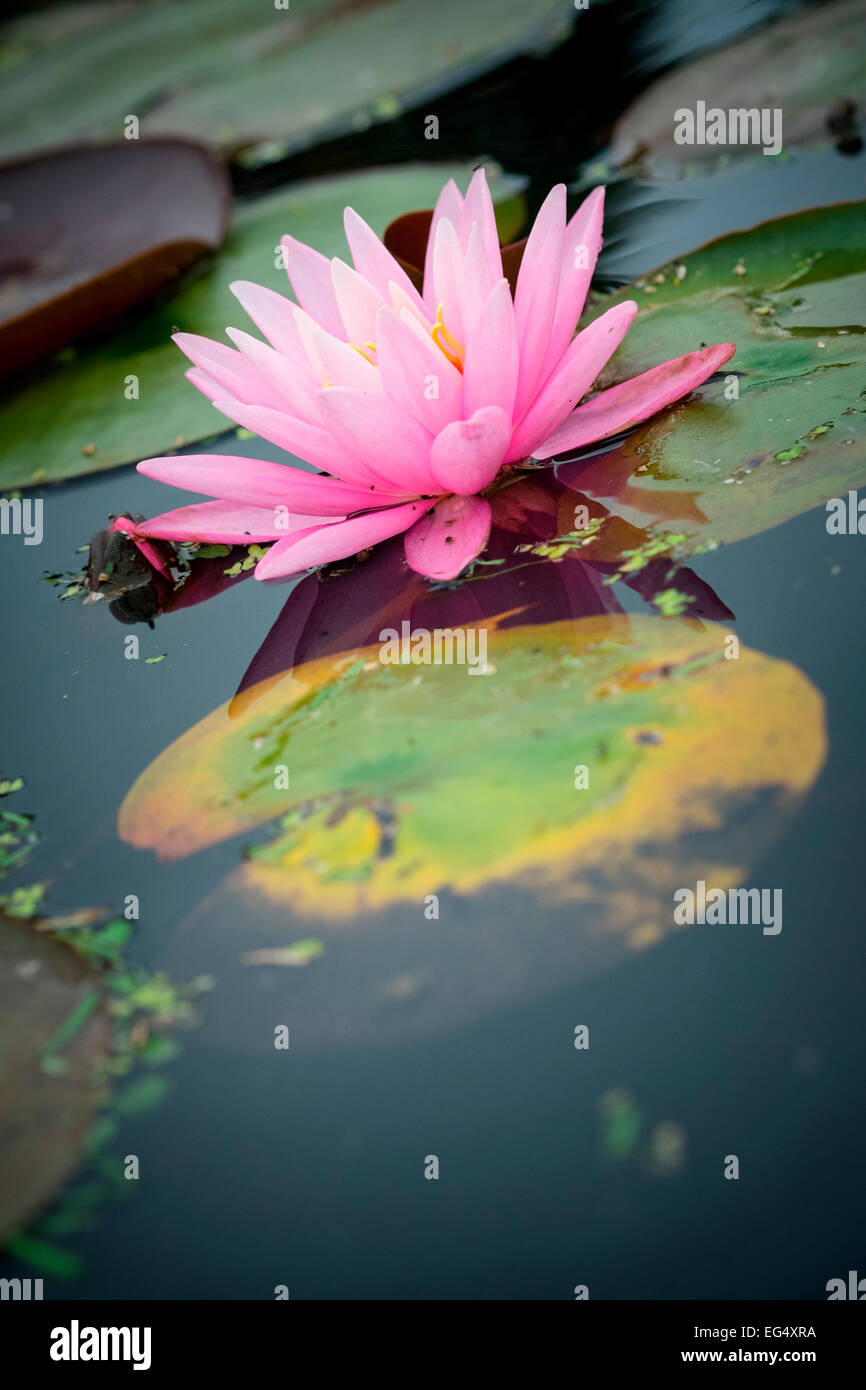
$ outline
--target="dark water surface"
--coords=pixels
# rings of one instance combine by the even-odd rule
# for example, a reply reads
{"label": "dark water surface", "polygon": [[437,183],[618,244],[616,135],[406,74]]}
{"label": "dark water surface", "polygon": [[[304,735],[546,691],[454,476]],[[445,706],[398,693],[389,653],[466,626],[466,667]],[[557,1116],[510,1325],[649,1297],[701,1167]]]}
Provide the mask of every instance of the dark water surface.
{"label": "dark water surface", "polygon": [[[27,779],[15,807],[34,814],[42,840],[14,883],[50,879],[52,912],[98,902],[116,911],[128,893],[142,901],[130,958],[182,978],[209,971],[217,980],[169,1073],[172,1091],[161,1107],[122,1123],[121,1152],[139,1154],[142,1176],[131,1199],[108,1207],[97,1229],[67,1243],[85,1262],[73,1286],[50,1281],[45,1296],[136,1298],[272,1298],[275,1284],[288,1284],[292,1298],[566,1298],[582,1282],[594,1298],[821,1298],[827,1281],[863,1263],[865,1134],[861,1060],[864,1052],[861,806],[866,763],[862,612],[866,558],[863,537],[828,537],[823,509],[692,562],[732,612],[743,643],[800,667],[826,699],[830,746],[826,765],[805,804],[769,852],[750,866],[748,882],[784,890],[784,929],[774,938],[754,928],[690,928],[599,974],[399,1045],[364,1045],[307,1054],[273,1050],[271,1020],[283,981],[304,972],[271,972],[266,1014],[257,1009],[244,968],[223,935],[177,928],[239,861],[243,835],[167,864],[117,838],[116,811],[137,776],[165,747],[232,694],[289,592],[248,580],[208,603],[160,618],[154,631],[120,625],[102,606],[60,601],[41,573],[77,568],[76,551],[112,512],[166,510],[173,496],[127,468],[46,492],[44,543],[32,548],[9,536],[0,545],[4,628],[0,715],[5,732],[2,774]],[[862,194],[864,162],[824,151],[766,170],[763,162],[662,190],[627,184],[614,191],[603,275],[625,279],[726,230],[798,207]],[[676,1172],[659,1176],[636,1151],[618,1160],[604,1151],[601,1101],[614,1088],[627,1088],[644,1118],[644,1136],[666,1121],[681,1127],[686,1153]],[[442,918],[455,914],[467,933],[495,933],[500,922],[546,923],[548,910],[526,892],[497,888],[466,903],[442,894]],[[680,57],[682,6],[668,6],[669,61]],[[590,1051],[575,1052],[571,1038],[576,1023],[590,1026]],[[124,636],[133,630],[141,639],[140,661],[124,660]],[[740,1182],[723,1180],[723,1158],[740,1155]],[[275,450],[233,440],[230,451],[277,457]],[[440,1156],[440,1181],[422,1180],[427,1154]],[[629,612],[644,606],[620,584],[616,596]],[[735,14],[753,23],[768,7],[739,6]],[[699,6],[703,35],[717,7]]]}

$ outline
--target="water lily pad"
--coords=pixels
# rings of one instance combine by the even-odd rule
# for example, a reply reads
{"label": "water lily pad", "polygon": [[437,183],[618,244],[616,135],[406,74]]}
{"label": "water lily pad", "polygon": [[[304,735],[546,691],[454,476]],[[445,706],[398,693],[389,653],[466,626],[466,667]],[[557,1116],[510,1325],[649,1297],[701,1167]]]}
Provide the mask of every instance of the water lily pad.
{"label": "water lily pad", "polygon": [[708,540],[730,541],[758,533],[866,483],[866,250],[863,239],[866,204],[859,202],[809,210],[721,238],[615,293],[595,300],[588,318],[629,297],[637,300],[641,309],[600,384],[612,385],[677,354],[686,345],[733,340],[737,353],[716,379],[631,434],[623,444],[590,460],[560,466],[560,476],[590,497],[603,500],[617,513],[640,524],[663,523],[669,531],[683,534],[689,547]]}
{"label": "water lily pad", "polygon": [[[290,293],[286,272],[278,265],[280,236],[288,232],[328,255],[348,256],[342,225],[343,208],[349,203],[379,232],[406,207],[431,205],[444,180],[454,175],[465,189],[472,173],[464,167],[429,165],[376,171],[296,185],[239,208],[222,255],[166,304],[152,310],[108,341],[54,366],[4,402],[4,449],[0,467],[0,489],[58,480],[163,453],[225,429],[226,419],[183,378],[187,363],[170,338],[177,329],[223,339],[228,325],[246,326],[246,317],[228,287],[233,280],[250,279],[284,293]],[[138,396],[131,397],[126,383],[134,377]]]}
{"label": "water lily pad", "polygon": [[683,108],[695,112],[700,100],[706,109],[780,109],[783,113],[783,146],[784,150],[818,139],[856,142],[857,112],[866,103],[866,12],[860,0],[837,0],[830,4],[809,7],[778,19],[756,32],[662,76],[634,101],[614,126],[612,156],[620,164],[637,159],[655,173],[709,165],[724,157],[760,154],[760,144],[679,144],[674,141],[675,113]]}
{"label": "water lily pad", "polygon": [[107,1053],[112,1031],[97,978],[79,955],[63,944],[0,913],[0,1183],[0,1238],[20,1229],[65,1181],[78,1164],[81,1147],[104,1096],[94,1080],[94,1064]]}
{"label": "water lily pad", "polygon": [[251,7],[242,0],[187,0],[182,4],[153,4],[137,0],[123,5],[62,6],[4,25],[0,38],[5,50],[3,116],[0,120],[0,155],[38,150],[65,138],[120,138],[129,115],[138,117],[142,134],[193,135],[232,153],[254,150],[273,158],[337,132],[363,129],[423,97],[431,98],[516,54],[564,37],[575,10],[561,0],[499,0],[492,8],[446,0],[294,0]]}
{"label": "water lily pad", "polygon": [[[822,698],[795,667],[740,648],[739,659],[725,659],[725,630],[685,621],[598,615],[580,620],[488,631],[488,674],[470,676],[465,665],[382,665],[378,649],[317,660],[248,692],[240,709],[222,706],[172,745],[139,777],[119,812],[121,838],[170,860],[266,824],[272,838],[258,845],[186,925],[222,933],[217,954],[231,947],[238,957],[316,938],[323,950],[300,971],[281,971],[277,997],[311,1044],[437,1027],[596,968],[661,939],[673,925],[673,890],[700,877],[723,888],[738,884],[817,774],[826,752]],[[531,911],[535,898],[551,905],[540,936]],[[429,918],[430,895],[442,895],[438,916]],[[484,890],[486,905],[457,905]],[[248,975],[261,980],[267,958]]]}
{"label": "water lily pad", "polygon": [[19,372],[49,358],[86,333],[111,323],[221,244],[228,216],[229,188],[224,166],[205,148],[185,141],[123,142],[105,146],[67,149],[0,168],[0,205],[12,213],[0,226],[0,376]]}

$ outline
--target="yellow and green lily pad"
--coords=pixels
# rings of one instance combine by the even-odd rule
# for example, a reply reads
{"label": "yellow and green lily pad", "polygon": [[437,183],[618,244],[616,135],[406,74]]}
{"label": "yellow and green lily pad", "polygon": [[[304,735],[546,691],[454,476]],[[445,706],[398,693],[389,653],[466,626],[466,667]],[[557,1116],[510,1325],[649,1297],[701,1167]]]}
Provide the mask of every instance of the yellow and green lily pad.
{"label": "yellow and green lily pad", "polygon": [[[138,847],[173,860],[239,834],[270,833],[208,898],[190,924],[227,934],[240,957],[315,938],[323,950],[301,970],[280,973],[312,1040],[335,1040],[336,1017],[366,1038],[390,1031],[394,999],[418,1001],[422,1026],[433,1027],[591,970],[658,941],[673,927],[673,890],[702,878],[724,889],[743,882],[759,854],[813,782],[826,755],[822,698],[792,665],[741,648],[733,660],[726,630],[690,621],[612,616],[488,631],[488,674],[470,676],[466,666],[382,665],[376,648],[310,663],[255,687],[237,705],[220,707],[163,752],[138,778],[119,811],[119,835]],[[546,903],[543,929],[533,921],[533,902]],[[339,1004],[320,1017],[330,991]],[[475,899],[470,915],[458,906],[461,898]]]}

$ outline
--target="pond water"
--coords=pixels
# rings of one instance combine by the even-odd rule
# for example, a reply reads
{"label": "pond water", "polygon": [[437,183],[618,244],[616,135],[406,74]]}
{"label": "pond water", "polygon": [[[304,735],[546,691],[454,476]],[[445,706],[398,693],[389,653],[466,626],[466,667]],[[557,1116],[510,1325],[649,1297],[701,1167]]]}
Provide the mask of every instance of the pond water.
{"label": "pond water", "polygon": [[[41,547],[4,537],[0,557],[5,609],[0,713],[6,736],[2,774],[26,778],[15,807],[32,814],[41,837],[19,881],[49,880],[52,912],[141,900],[129,959],[184,980],[207,972],[215,981],[167,1074],[171,1090],[158,1107],[122,1121],[120,1151],[140,1156],[141,1176],[128,1200],[107,1205],[93,1229],[66,1242],[83,1263],[75,1282],[49,1281],[46,1297],[269,1299],[281,1283],[297,1298],[569,1298],[580,1283],[596,1298],[822,1298],[827,1280],[857,1266],[864,1210],[863,1048],[860,813],[866,753],[860,600],[866,569],[863,537],[827,535],[823,507],[687,562],[729,612],[743,646],[802,672],[803,710],[775,707],[778,686],[755,679],[756,706],[737,711],[742,749],[731,753],[749,783],[749,727],[789,729],[777,770],[723,810],[725,844],[748,863],[743,882],[783,890],[784,928],[773,936],[754,926],[690,926],[634,951],[613,936],[585,923],[587,905],[551,891],[563,876],[554,850],[540,858],[534,887],[501,874],[467,894],[438,887],[439,919],[424,920],[424,889],[350,912],[352,880],[323,922],[300,875],[272,899],[237,882],[245,847],[272,843],[274,812],[268,808],[216,835],[197,829],[220,799],[221,750],[237,719],[175,767],[147,821],[152,844],[172,825],[189,853],[162,859],[118,834],[118,812],[139,777],[173,742],[233,698],[291,589],[243,581],[207,602],[158,617],[154,629],[115,622],[104,604],[63,603],[41,575],[78,568],[77,551],[113,512],[152,512],[189,501],[124,468],[50,490]],[[822,150],[765,171],[761,162],[662,188],[627,181],[613,190],[601,280],[624,281],[715,235],[812,204],[862,196],[866,158]],[[479,846],[498,816],[508,834],[515,780],[532,762],[484,761],[485,715],[479,717],[477,752],[455,734],[455,814],[471,800]],[[631,33],[631,71],[683,57],[683,6],[663,5],[655,38],[646,15]],[[319,988],[315,958],[301,968],[244,964],[243,952],[321,938],[335,970]],[[531,163],[531,135],[515,156],[514,92],[504,88],[483,145],[509,169]],[[587,571],[575,604],[578,615],[617,606],[639,621],[656,611],[623,582],[607,588]],[[826,701],[827,758],[796,805],[784,796],[812,754],[810,681]],[[768,6],[729,6],[714,30],[715,6],[701,5],[696,47],[766,14]],[[664,825],[684,770],[665,764],[651,812]],[[373,750],[390,706],[370,700],[357,727]],[[569,766],[574,728],[554,722],[541,731]],[[276,459],[278,450],[231,436],[217,449]],[[341,791],[325,738],[311,761]],[[431,782],[450,752],[447,735],[427,754]],[[531,780],[521,811],[526,842],[535,835]],[[692,843],[675,846],[673,868],[702,862]],[[293,1029],[289,1051],[274,1050],[275,1025]],[[740,1157],[740,1181],[724,1181],[725,1155]],[[124,658],[127,634],[139,636],[141,659]],[[439,1181],[423,1178],[428,1154],[439,1157]],[[389,785],[386,755],[369,776]],[[589,1027],[589,1049],[574,1046],[578,1025]]]}

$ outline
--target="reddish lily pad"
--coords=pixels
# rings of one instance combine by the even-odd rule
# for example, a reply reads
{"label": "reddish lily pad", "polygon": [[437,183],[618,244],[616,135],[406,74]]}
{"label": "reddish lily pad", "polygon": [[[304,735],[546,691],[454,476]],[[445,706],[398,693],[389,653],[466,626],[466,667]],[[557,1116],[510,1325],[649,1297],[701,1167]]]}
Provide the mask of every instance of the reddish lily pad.
{"label": "reddish lily pad", "polygon": [[228,221],[230,191],[223,165],[205,148],[179,141],[125,141],[110,145],[67,149],[0,168],[0,203],[8,214],[0,224],[0,377],[34,366],[89,332],[112,323],[130,308],[142,303],[198,259],[220,247]]}

